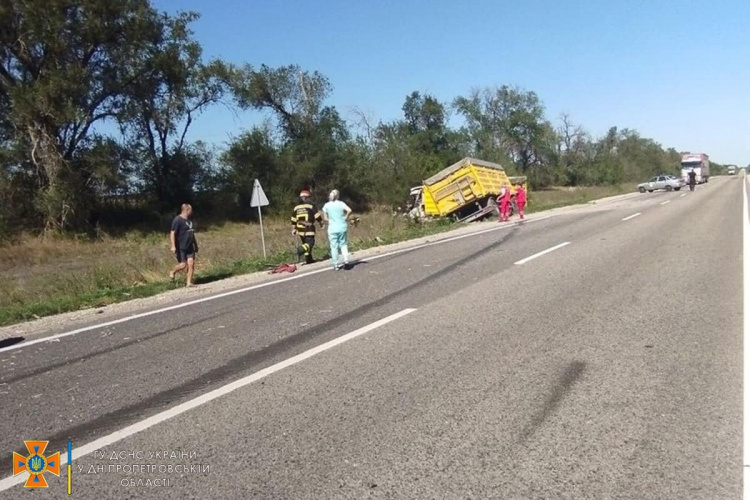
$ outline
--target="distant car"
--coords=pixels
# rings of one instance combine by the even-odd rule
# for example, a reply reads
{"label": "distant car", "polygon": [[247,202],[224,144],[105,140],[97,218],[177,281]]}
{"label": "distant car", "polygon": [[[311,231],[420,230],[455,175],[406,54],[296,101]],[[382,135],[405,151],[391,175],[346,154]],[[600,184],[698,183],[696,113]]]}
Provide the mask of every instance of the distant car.
{"label": "distant car", "polygon": [[736,175],[737,173],[737,168],[735,167],[728,167],[727,170],[727,175]]}
{"label": "distant car", "polygon": [[637,188],[640,193],[652,192],[655,190],[678,191],[684,186],[684,181],[671,175],[661,175],[652,178],[647,182],[638,185]]}

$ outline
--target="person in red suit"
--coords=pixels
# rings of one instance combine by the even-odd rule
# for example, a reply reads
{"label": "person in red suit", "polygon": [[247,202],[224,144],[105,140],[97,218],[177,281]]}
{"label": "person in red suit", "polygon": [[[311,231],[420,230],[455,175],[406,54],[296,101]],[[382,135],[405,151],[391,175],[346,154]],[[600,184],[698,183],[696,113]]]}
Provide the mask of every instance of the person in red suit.
{"label": "person in red suit", "polygon": [[516,202],[520,219],[524,219],[524,211],[527,200],[527,194],[522,184],[518,183],[516,186]]}
{"label": "person in red suit", "polygon": [[499,222],[504,222],[509,220],[509,215],[511,199],[511,193],[510,186],[506,186],[504,185],[498,198],[500,203],[500,215]]}

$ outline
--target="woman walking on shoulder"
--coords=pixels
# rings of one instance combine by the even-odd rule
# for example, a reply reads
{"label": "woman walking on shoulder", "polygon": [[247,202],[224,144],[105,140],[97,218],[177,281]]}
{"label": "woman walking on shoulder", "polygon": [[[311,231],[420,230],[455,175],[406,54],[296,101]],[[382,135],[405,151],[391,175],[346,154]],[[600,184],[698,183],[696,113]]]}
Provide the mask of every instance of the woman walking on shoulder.
{"label": "woman walking on shoulder", "polygon": [[[348,268],[349,263],[348,240],[348,218],[352,211],[350,207],[345,203],[339,200],[340,192],[334,189],[329,195],[329,201],[322,207],[323,218],[328,226],[328,237],[330,246],[331,260],[335,271],[344,268]],[[344,265],[338,265],[339,249],[344,259]]]}

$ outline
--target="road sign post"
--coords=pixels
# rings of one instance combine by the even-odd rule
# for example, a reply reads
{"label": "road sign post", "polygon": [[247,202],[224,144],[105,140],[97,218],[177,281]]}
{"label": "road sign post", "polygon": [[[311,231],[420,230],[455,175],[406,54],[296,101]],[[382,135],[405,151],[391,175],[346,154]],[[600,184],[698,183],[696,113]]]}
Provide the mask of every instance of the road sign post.
{"label": "road sign post", "polygon": [[255,179],[253,189],[250,206],[253,207],[257,207],[260,225],[262,244],[264,259],[266,258],[266,251],[263,228],[261,206],[269,206],[269,202],[258,179]]}

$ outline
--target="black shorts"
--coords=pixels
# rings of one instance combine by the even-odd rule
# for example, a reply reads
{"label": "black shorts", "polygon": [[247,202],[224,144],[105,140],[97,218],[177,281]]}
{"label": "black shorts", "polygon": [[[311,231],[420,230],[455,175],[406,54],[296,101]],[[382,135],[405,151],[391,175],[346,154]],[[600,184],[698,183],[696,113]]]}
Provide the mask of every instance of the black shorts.
{"label": "black shorts", "polygon": [[175,252],[175,256],[179,264],[180,263],[186,263],[190,259],[195,259],[195,251],[193,247],[189,249],[177,249]]}

